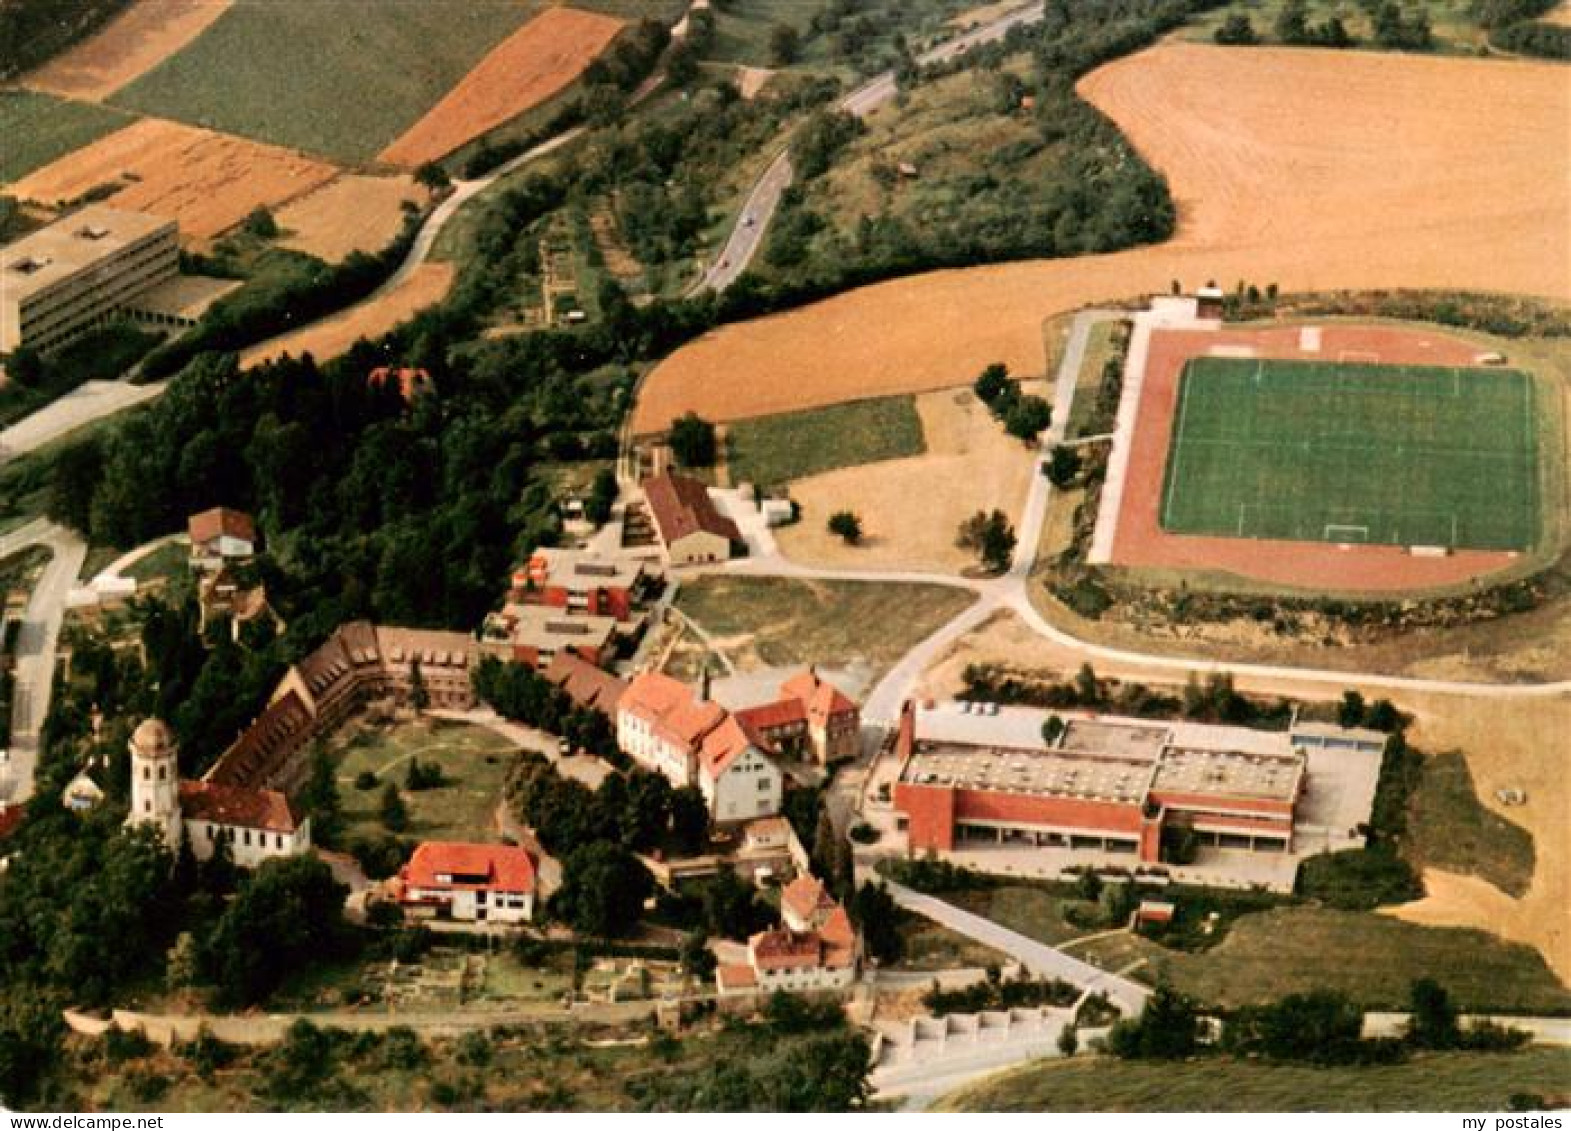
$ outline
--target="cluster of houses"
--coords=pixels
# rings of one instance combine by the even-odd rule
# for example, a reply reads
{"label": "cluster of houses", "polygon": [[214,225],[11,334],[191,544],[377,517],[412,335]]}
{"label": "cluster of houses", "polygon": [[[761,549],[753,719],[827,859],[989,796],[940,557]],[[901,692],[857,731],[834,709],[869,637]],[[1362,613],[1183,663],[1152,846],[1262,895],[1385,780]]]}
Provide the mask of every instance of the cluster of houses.
{"label": "cluster of houses", "polygon": [[[310,820],[290,800],[309,772],[310,744],[374,703],[407,704],[418,681],[430,707],[466,710],[476,705],[470,674],[483,656],[494,656],[539,669],[580,707],[604,713],[613,722],[620,747],[638,765],[663,775],[676,787],[697,786],[718,829],[735,831],[737,860],[745,857],[755,878],[796,875],[783,894],[782,924],[749,939],[747,964],[720,968],[722,993],[839,987],[854,979],[859,947],[848,917],[817,881],[781,812],[789,763],[823,766],[856,756],[860,737],[859,705],[810,667],[785,681],[769,701],[732,711],[711,698],[707,676],[697,688],[652,670],[625,680],[607,670],[626,642],[637,640],[664,581],[659,562],[631,554],[603,554],[588,549],[540,548],[514,573],[503,608],[489,617],[478,636],[350,622],[286,672],[263,710],[198,781],[180,778],[175,737],[161,720],[145,719],[131,737],[132,798],[128,823],[156,826],[170,846],[185,841],[198,858],[207,858],[225,841],[237,865],[250,868],[270,858],[312,851]],[[383,891],[411,916],[499,926],[529,922],[536,911],[539,862],[528,848],[499,843],[424,842]],[[272,612],[260,583],[248,581],[259,543],[255,521],[242,511],[219,507],[191,517],[188,530],[204,623],[225,615],[235,629]],[[703,483],[664,473],[643,482],[642,497],[665,564],[682,565],[722,561],[745,548],[736,523],[720,514]]]}

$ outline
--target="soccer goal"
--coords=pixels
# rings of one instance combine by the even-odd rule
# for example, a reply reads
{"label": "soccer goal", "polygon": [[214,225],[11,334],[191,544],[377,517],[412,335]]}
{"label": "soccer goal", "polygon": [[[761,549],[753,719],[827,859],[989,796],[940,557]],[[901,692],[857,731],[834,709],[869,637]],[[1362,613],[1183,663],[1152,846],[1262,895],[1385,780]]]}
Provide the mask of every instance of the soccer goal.
{"label": "soccer goal", "polygon": [[1323,534],[1323,539],[1329,542],[1344,543],[1366,543],[1369,539],[1369,529],[1367,525],[1347,524],[1335,524],[1329,523],[1324,525]]}

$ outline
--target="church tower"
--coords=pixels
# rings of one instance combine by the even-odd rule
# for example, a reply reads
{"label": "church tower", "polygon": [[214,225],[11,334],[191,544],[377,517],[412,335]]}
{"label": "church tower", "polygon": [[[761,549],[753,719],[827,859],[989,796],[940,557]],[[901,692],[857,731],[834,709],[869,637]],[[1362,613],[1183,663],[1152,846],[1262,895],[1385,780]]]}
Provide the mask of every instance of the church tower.
{"label": "church tower", "polygon": [[131,807],[126,824],[153,824],[161,830],[165,841],[172,851],[178,850],[182,831],[182,818],[179,797],[178,749],[171,731],[161,720],[149,718],[137,727],[128,744],[131,760]]}

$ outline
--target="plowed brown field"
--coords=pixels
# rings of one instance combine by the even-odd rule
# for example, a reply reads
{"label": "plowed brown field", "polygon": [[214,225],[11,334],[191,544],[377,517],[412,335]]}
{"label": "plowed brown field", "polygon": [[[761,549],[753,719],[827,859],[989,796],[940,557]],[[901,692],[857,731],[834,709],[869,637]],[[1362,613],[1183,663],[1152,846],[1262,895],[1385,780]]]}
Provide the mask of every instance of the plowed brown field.
{"label": "plowed brown field", "polygon": [[71,98],[101,100],[133,81],[194,40],[229,8],[233,0],[138,0],[96,34],[44,65],[23,80],[24,86]]}
{"label": "plowed brown field", "polygon": [[724,328],[678,351],[651,375],[640,396],[634,427],[651,432],[688,409],[722,420],[962,383],[994,360],[1023,374],[1040,374],[1044,366],[1040,325],[1048,315],[1089,303],[1167,289],[1170,280],[1277,283],[1285,290],[1398,287],[1454,287],[1571,299],[1571,87],[1563,67],[1547,63],[1264,48],[1244,50],[1171,42],[1111,64],[1082,80],[1081,93],[1114,119],[1146,157],[1167,176],[1180,207],[1180,233],[1167,244],[1113,254],[930,273],[857,290],[793,312]]}
{"label": "plowed brown field", "polygon": [[98,186],[121,181],[125,185],[108,200],[115,206],[179,220],[182,236],[207,240],[237,223],[259,205],[275,207],[331,180],[338,171],[331,165],[282,148],[172,122],[144,118],[50,164],[17,182],[10,190],[17,198],[48,204],[74,199]]}
{"label": "plowed brown field", "polygon": [[250,366],[288,354],[298,357],[307,352],[320,361],[344,353],[360,338],[375,338],[389,331],[421,310],[440,301],[450,289],[454,275],[452,265],[445,263],[423,263],[396,287],[365,302],[303,329],[267,341],[241,354],[242,365]]}
{"label": "plowed brown field", "polygon": [[402,202],[423,200],[427,194],[408,176],[384,177],[344,175],[306,196],[299,197],[276,214],[277,225],[288,234],[279,243],[336,263],[355,250],[372,253],[382,250],[397,235],[403,222]]}
{"label": "plowed brown field", "polygon": [[454,87],[439,103],[379,155],[381,160],[410,167],[441,158],[467,142],[549,98],[572,82],[615,36],[624,24],[613,17],[567,8],[551,8],[530,20],[495,48]]}

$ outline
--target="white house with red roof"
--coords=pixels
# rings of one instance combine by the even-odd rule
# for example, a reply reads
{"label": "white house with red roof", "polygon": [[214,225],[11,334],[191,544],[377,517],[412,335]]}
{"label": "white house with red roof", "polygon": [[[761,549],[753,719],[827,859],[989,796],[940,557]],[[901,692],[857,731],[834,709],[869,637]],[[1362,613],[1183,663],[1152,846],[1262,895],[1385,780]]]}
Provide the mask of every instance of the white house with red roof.
{"label": "white house with red roof", "polygon": [[454,919],[460,921],[511,924],[531,921],[534,908],[537,876],[534,860],[525,849],[512,845],[451,842],[424,842],[418,846],[391,886],[405,912],[417,917]]}
{"label": "white house with red roof", "polygon": [[782,926],[753,935],[748,941],[747,962],[722,965],[716,969],[717,988],[723,996],[784,991],[842,990],[855,982],[860,956],[860,941],[845,909],[831,898],[817,879],[804,872],[782,892]]}
{"label": "white house with red roof", "polygon": [[743,821],[779,813],[783,792],[783,775],[771,757],[769,743],[724,708],[679,681],[658,672],[644,672],[633,679],[617,702],[616,719],[619,746],[639,765],[664,775],[677,788],[696,784],[708,803],[712,820],[722,823]]}
{"label": "white house with red roof", "polygon": [[131,806],[126,825],[150,824],[157,827],[169,848],[177,849],[183,838],[198,859],[210,859],[221,841],[227,841],[235,864],[252,869],[269,859],[305,853],[311,850],[310,820],[297,815],[287,797],[276,790],[250,788],[207,781],[180,780],[178,772],[178,747],[168,727],[158,719],[146,719],[137,727],[128,744],[131,757]]}
{"label": "white house with red roof", "polygon": [[857,757],[860,735],[860,714],[858,705],[831,683],[818,675],[815,668],[809,668],[781,684],[777,700],[736,712],[745,724],[759,733],[778,754],[795,757],[809,757],[822,765],[838,760]]}
{"label": "white house with red roof", "polygon": [[202,569],[214,569],[225,563],[248,560],[256,554],[257,534],[254,518],[246,512],[226,507],[215,507],[191,516],[188,520],[188,534],[191,546],[192,564]]}

